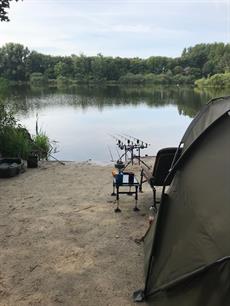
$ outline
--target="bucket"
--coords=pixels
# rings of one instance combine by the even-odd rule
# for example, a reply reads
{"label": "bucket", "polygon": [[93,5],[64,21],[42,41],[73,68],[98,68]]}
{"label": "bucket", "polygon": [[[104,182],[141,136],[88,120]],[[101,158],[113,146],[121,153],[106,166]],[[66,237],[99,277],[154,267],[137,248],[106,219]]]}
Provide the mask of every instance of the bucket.
{"label": "bucket", "polygon": [[123,173],[120,173],[116,175],[116,184],[117,186],[121,186],[123,182]]}
{"label": "bucket", "polygon": [[38,166],[38,156],[34,155],[30,155],[29,157],[28,155],[27,164],[27,168],[37,168]]}

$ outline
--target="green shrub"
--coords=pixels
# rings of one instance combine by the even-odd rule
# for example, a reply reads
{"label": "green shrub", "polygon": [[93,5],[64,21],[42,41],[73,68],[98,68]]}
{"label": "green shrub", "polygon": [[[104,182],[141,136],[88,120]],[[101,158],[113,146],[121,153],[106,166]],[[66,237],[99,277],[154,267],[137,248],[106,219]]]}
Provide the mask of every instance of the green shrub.
{"label": "green shrub", "polygon": [[0,143],[1,153],[3,157],[18,157],[26,160],[32,148],[32,145],[30,140],[25,134],[25,129],[19,127],[5,126],[2,130],[1,128],[0,137]]}
{"label": "green shrub", "polygon": [[172,81],[175,84],[193,84],[194,82],[194,77],[191,73],[191,75],[187,75],[177,74],[173,76]]}
{"label": "green shrub", "polygon": [[69,84],[69,79],[68,78],[63,76],[59,76],[57,79],[57,87],[59,87],[68,86]]}
{"label": "green shrub", "polygon": [[46,80],[47,82],[47,78],[41,73],[39,72],[35,72],[31,74],[30,77],[30,83],[34,85],[43,85]]}
{"label": "green shrub", "polygon": [[33,150],[37,152],[39,156],[39,158],[44,159],[48,159],[49,156],[52,151],[52,146],[48,137],[44,132],[41,132],[33,138]]}
{"label": "green shrub", "polygon": [[208,80],[207,78],[202,78],[200,79],[199,79],[195,81],[195,85],[198,87],[203,87],[207,86]]}
{"label": "green shrub", "polygon": [[0,154],[4,157],[18,157],[23,159],[27,159],[29,155],[33,152],[37,152],[40,158],[47,159],[51,152],[52,152],[53,148],[48,137],[45,133],[41,131],[32,139],[30,134],[27,129],[18,124],[11,111],[8,111],[4,105],[0,102]]}
{"label": "green shrub", "polygon": [[147,73],[149,74],[145,74],[145,82],[148,83],[156,83],[157,79],[157,76],[156,75],[152,73]]}
{"label": "green shrub", "polygon": [[9,87],[9,81],[6,79],[2,77],[0,77],[0,91],[4,91],[8,89]]}
{"label": "green shrub", "polygon": [[216,87],[225,88],[230,87],[230,73],[228,72],[229,73],[224,73],[216,74],[210,77],[205,79],[205,78],[200,79],[196,81],[195,80],[195,85],[199,87]]}
{"label": "green shrub", "polygon": [[140,74],[127,73],[126,75],[120,77],[119,82],[123,83],[134,84],[141,84],[145,82],[145,78],[144,75]]}

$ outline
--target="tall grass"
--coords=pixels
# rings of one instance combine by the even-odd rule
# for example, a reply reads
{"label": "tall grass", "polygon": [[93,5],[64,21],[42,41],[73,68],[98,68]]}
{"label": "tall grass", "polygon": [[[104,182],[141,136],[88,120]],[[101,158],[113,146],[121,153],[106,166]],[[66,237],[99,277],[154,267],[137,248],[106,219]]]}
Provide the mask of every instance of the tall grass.
{"label": "tall grass", "polygon": [[18,124],[12,112],[6,109],[6,106],[0,102],[0,156],[7,157],[18,157],[24,159],[28,159],[29,155],[36,153],[40,159],[48,159],[49,156],[53,149],[53,146],[52,146],[48,136],[42,131],[38,127],[38,115],[36,122],[36,135],[32,139],[30,134],[27,129]]}
{"label": "tall grass", "polygon": [[34,152],[35,150],[38,154],[40,159],[48,159],[48,158],[51,153],[53,148],[50,142],[49,138],[46,134],[45,132],[39,131],[39,132],[33,139],[33,144]]}
{"label": "tall grass", "polygon": [[27,130],[23,129],[20,125],[18,125],[13,115],[13,112],[7,109],[5,105],[0,101],[0,154],[4,157],[18,157],[26,159],[31,149],[29,138],[26,136],[29,134]]}

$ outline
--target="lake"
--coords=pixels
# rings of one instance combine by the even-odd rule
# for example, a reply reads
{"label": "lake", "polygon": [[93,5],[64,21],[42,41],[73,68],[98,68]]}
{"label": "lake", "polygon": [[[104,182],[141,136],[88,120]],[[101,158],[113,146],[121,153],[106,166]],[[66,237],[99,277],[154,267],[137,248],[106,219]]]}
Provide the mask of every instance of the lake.
{"label": "lake", "polygon": [[129,135],[145,141],[149,144],[148,148],[142,151],[142,154],[155,155],[160,148],[171,146],[177,146],[191,120],[205,103],[213,97],[230,94],[230,89],[218,91],[214,90],[202,91],[191,87],[141,86],[80,86],[72,88],[46,88],[14,87],[4,98],[16,111],[18,120],[34,135],[37,115],[39,128],[47,134],[51,140],[56,142],[58,152],[54,156],[60,160],[82,161],[91,160],[99,162],[109,162],[112,157],[116,159],[124,152],[117,150],[115,137],[125,141],[121,136]]}

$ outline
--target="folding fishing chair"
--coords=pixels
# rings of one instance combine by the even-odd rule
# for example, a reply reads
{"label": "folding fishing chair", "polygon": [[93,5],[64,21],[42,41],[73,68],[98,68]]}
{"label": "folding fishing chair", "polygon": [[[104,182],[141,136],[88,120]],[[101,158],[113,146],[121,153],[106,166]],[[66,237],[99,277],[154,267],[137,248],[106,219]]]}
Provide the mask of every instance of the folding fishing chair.
{"label": "folding fishing chair", "polygon": [[140,184],[140,192],[142,192],[142,184],[146,182],[148,182],[151,187],[153,191],[153,205],[152,205],[156,210],[156,202],[157,204],[156,195],[156,190],[155,186],[168,186],[171,184],[172,178],[167,179],[172,163],[174,163],[179,156],[181,152],[181,148],[171,147],[169,148],[164,148],[158,151],[153,168],[152,170],[150,166],[144,165],[142,166]]}

